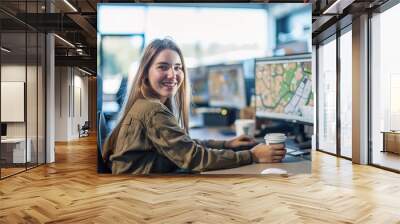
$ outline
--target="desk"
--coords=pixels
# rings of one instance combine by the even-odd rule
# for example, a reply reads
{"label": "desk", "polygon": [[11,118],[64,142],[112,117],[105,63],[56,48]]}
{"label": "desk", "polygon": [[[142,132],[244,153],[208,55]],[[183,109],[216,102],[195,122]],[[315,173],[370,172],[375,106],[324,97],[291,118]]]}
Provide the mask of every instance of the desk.
{"label": "desk", "polygon": [[194,128],[189,130],[189,134],[191,138],[195,139],[206,140],[204,139],[223,140],[227,140],[232,138],[236,136],[234,135],[225,135],[221,133],[221,128],[218,128],[214,127],[212,128]]}
{"label": "desk", "polygon": [[383,148],[382,152],[390,152],[398,154],[400,154],[400,132],[398,131],[384,131],[380,133],[383,133]]}
{"label": "desk", "polygon": [[[261,174],[262,171],[269,168],[277,168],[282,169],[287,171],[289,175],[294,174],[304,174],[311,173],[311,160],[298,156],[291,156],[287,154],[284,159],[282,163],[256,163],[235,168],[203,172],[200,174],[248,174],[252,175],[257,174]],[[230,136],[221,134],[220,129],[216,128],[196,128],[189,131],[191,138],[198,139],[206,139],[225,140],[230,139],[234,137],[234,135]]]}
{"label": "desk", "polygon": [[[293,161],[287,162],[283,161],[282,163],[256,163],[235,168],[203,172],[200,174],[243,174],[250,175],[259,174],[263,171],[270,168],[278,168],[287,171],[288,175],[297,174],[307,174],[311,173],[311,160],[302,159],[301,157],[297,157],[297,161]],[[292,157],[287,155],[286,157]]]}
{"label": "desk", "polygon": [[5,163],[20,163],[31,162],[31,145],[32,143],[30,138],[27,139],[28,145],[27,143],[26,152],[25,151],[25,138],[8,138],[4,139],[1,139],[1,159],[5,160]]}

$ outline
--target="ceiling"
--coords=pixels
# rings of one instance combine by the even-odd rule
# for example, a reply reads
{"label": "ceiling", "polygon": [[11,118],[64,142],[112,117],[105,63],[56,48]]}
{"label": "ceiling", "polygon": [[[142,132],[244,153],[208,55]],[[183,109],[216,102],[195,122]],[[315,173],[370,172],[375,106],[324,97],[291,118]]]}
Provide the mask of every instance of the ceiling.
{"label": "ceiling", "polygon": [[[174,2],[170,1],[129,0],[124,1],[118,0],[0,0],[0,17],[2,33],[2,46],[6,46],[13,51],[7,55],[8,60],[23,60],[27,54],[30,59],[32,54],[34,56],[38,46],[40,51],[45,46],[38,44],[28,35],[27,41],[30,42],[25,49],[25,30],[36,32],[53,32],[57,35],[55,39],[55,60],[56,66],[78,66],[96,74],[97,61],[97,43],[96,38],[97,16],[96,11],[97,7],[97,3],[136,3],[134,2],[146,3],[155,2],[159,3]],[[305,2],[302,0],[272,0],[266,2]],[[227,1],[222,0],[214,2],[226,3]],[[232,2],[244,2],[241,0],[233,0]],[[260,3],[265,1],[256,0],[254,2]],[[199,3],[203,1],[191,1]],[[206,0],[202,2],[211,2]]]}
{"label": "ceiling", "polygon": [[312,30],[313,44],[318,44],[323,40],[336,33],[337,29],[341,29],[351,24],[353,18],[368,12],[372,12],[381,6],[389,0],[312,0],[313,8],[312,15]]}
{"label": "ceiling", "polygon": [[[13,57],[17,58],[19,53],[22,55],[26,54],[35,53],[36,46],[43,47],[40,43],[37,44],[33,35],[29,35],[26,41],[24,37],[25,30],[31,31],[48,32],[54,32],[61,38],[55,37],[55,43],[56,65],[81,66],[96,74],[97,43],[96,38],[97,16],[96,11],[97,7],[97,3],[138,2],[144,3],[155,2],[148,0],[125,1],[117,0],[4,0],[0,0],[0,22],[2,33],[2,46],[13,49]],[[312,2],[312,32],[314,44],[325,38],[335,32],[338,26],[345,26],[351,23],[352,17],[356,16],[366,11],[375,9],[387,1],[387,0],[286,0],[253,0],[252,2],[267,2],[271,3],[278,2],[294,2],[299,3],[308,2]],[[154,1],[158,3],[173,2],[163,0],[165,1]],[[29,44],[25,51],[25,41]],[[225,3],[228,1],[215,1],[216,2]],[[244,2],[240,0],[230,2]]]}
{"label": "ceiling", "polygon": [[[55,38],[55,65],[78,66],[96,74],[96,58],[97,54],[96,29],[97,25],[96,10],[96,5],[101,1],[95,0],[70,0],[66,1],[62,0],[0,0],[0,21],[2,33],[2,45],[13,50],[1,59],[13,62],[17,62],[25,59],[25,55],[28,60],[35,56],[37,51],[43,50],[45,44],[37,43],[37,33],[52,32],[58,35]],[[25,39],[25,31],[28,32]]]}

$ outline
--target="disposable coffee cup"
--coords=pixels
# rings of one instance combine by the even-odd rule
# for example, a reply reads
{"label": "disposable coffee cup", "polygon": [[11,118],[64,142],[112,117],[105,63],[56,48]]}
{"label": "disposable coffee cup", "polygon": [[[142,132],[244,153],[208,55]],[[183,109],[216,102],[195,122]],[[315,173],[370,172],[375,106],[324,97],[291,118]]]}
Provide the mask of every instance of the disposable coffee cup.
{"label": "disposable coffee cup", "polygon": [[285,134],[281,133],[269,133],[271,134],[266,134],[264,138],[267,145],[278,144],[283,144],[287,138]]}
{"label": "disposable coffee cup", "polygon": [[253,136],[254,136],[255,132],[255,120],[249,119],[239,119],[235,121],[236,136],[244,135]]}

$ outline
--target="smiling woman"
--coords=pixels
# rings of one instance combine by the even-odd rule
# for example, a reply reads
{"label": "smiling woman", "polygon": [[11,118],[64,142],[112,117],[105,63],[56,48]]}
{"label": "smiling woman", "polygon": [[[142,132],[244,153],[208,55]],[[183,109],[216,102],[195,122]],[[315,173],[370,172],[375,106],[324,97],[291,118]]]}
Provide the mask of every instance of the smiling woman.
{"label": "smiling woman", "polygon": [[[286,153],[283,144],[269,145],[259,144],[258,146],[253,138],[243,135],[239,136],[227,141],[220,141],[212,140],[202,141],[191,139],[188,132],[189,84],[184,59],[179,47],[171,39],[156,39],[149,44],[145,50],[138,69],[127,103],[120,119],[103,146],[102,156],[114,174],[128,173],[133,174],[141,174],[174,172],[181,169],[191,172],[198,172],[202,171],[236,167],[254,162],[280,162]],[[235,151],[233,150],[247,146],[252,150]]]}

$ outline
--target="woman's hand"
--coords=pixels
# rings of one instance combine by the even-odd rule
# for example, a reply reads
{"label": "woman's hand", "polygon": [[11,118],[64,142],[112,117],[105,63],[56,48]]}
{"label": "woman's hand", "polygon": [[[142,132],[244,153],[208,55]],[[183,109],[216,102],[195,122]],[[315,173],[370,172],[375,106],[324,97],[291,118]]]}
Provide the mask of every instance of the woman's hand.
{"label": "woman's hand", "polygon": [[245,135],[241,135],[237,137],[236,137],[225,142],[224,147],[225,145],[225,148],[233,149],[238,148],[244,146],[254,146],[256,143],[255,139],[249,136]]}
{"label": "woman's hand", "polygon": [[258,144],[258,145],[254,147],[250,150],[252,155],[253,161],[259,163],[273,163],[280,162],[284,158],[286,153],[286,149],[284,148],[284,144],[276,144],[270,145],[262,144]]}

